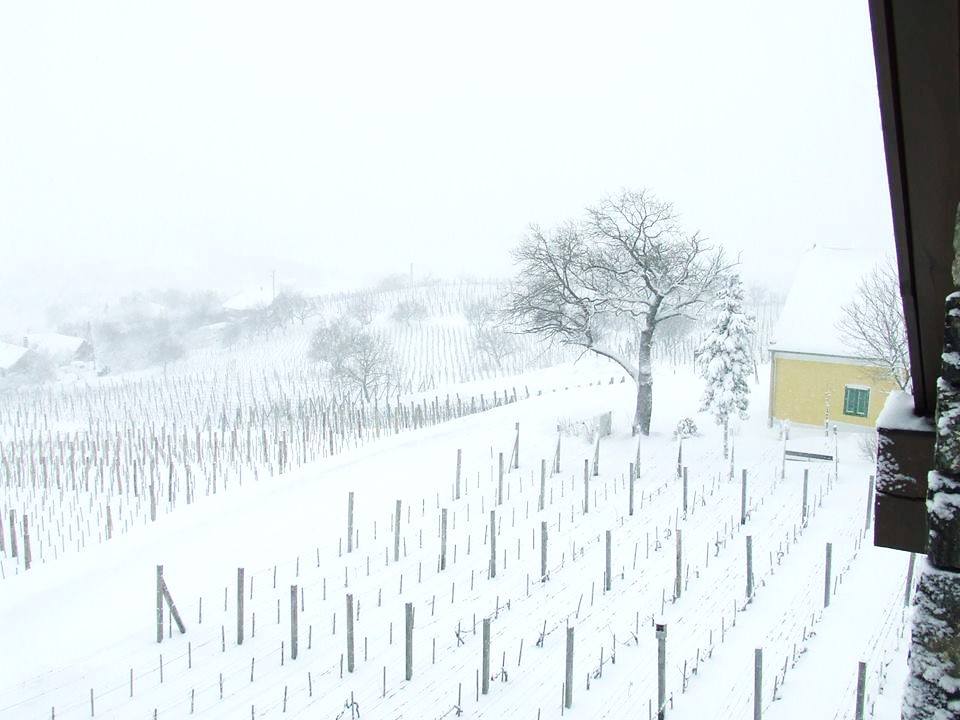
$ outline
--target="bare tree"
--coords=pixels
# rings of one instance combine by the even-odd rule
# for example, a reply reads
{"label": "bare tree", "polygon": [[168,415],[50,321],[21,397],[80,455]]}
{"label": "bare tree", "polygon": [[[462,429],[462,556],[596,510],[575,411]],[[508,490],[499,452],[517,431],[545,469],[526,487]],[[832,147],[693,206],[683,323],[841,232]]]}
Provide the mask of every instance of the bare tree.
{"label": "bare tree", "polygon": [[413,322],[421,323],[428,315],[428,311],[425,305],[421,302],[417,300],[401,300],[396,305],[392,314],[392,319],[408,327]]}
{"label": "bare tree", "polygon": [[366,326],[371,324],[378,309],[377,304],[371,293],[359,293],[353,297],[348,306],[346,311],[348,316],[354,319],[362,325]]}
{"label": "bare tree", "polygon": [[856,298],[842,308],[842,315],[836,326],[845,340],[859,355],[879,362],[888,376],[905,392],[910,386],[910,369],[905,324],[898,276],[891,259],[887,259],[876,265],[872,271],[861,280]]}
{"label": "bare tree", "polygon": [[312,359],[321,364],[327,377],[337,390],[344,394],[354,396],[368,403],[389,395],[398,386],[398,375],[392,350],[387,342],[365,329],[354,319],[338,319],[319,326],[312,337],[309,353]]}
{"label": "bare tree", "polygon": [[475,351],[493,361],[498,370],[502,371],[504,360],[517,351],[516,342],[513,336],[504,329],[502,319],[498,310],[490,300],[482,299],[466,306],[464,314],[470,328],[471,337]]}
{"label": "bare tree", "polygon": [[295,310],[294,297],[286,292],[280,292],[273,300],[270,305],[264,308],[265,322],[271,329],[276,328],[283,329],[293,319]]}
{"label": "bare tree", "polygon": [[294,291],[286,291],[278,295],[273,304],[282,306],[282,311],[286,316],[296,318],[302,325],[311,317],[317,314],[318,310],[318,306],[314,299],[300,292]]}
{"label": "bare tree", "polygon": [[182,342],[169,334],[165,334],[155,340],[149,349],[149,358],[152,363],[161,364],[165,371],[169,363],[181,358],[186,354],[186,350]]}
{"label": "bare tree", "polygon": [[[548,235],[534,226],[513,254],[518,267],[517,289],[511,294],[509,312],[518,327],[614,360],[637,382],[637,392],[634,430],[649,435],[652,400],[651,348],[656,327],[673,317],[692,316],[713,293],[723,275],[732,267],[721,248],[715,248],[698,234],[682,230],[672,204],[660,201],[647,191],[623,191],[619,196],[607,198],[595,207],[587,209],[584,220],[563,224]],[[626,323],[637,338],[636,365],[615,350],[616,328]]]}

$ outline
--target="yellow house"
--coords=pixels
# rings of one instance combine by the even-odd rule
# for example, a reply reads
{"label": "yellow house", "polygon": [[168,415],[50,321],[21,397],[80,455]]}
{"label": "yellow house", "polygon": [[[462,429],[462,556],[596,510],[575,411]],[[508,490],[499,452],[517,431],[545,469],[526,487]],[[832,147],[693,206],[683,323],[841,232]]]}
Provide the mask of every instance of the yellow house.
{"label": "yellow house", "polygon": [[770,344],[771,357],[769,421],[786,420],[799,424],[823,426],[825,422],[849,429],[874,427],[887,396],[896,386],[885,370],[871,359],[858,356],[848,345],[837,328],[843,306],[855,298],[862,277],[872,270],[879,258],[876,252],[815,246],[803,255]]}

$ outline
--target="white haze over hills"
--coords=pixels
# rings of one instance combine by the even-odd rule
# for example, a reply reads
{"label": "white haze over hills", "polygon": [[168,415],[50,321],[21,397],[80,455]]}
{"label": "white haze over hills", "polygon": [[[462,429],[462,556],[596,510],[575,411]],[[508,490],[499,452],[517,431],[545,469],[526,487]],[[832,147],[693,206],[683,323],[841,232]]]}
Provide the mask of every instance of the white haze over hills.
{"label": "white haze over hills", "polygon": [[0,333],[42,328],[49,304],[96,304],[147,288],[218,289],[225,295],[269,283],[271,269],[298,287],[324,290],[361,286],[392,272],[503,277],[511,273],[509,252],[531,221],[550,227],[621,187],[648,187],[676,204],[687,224],[742,255],[745,280],[786,287],[799,254],[816,242],[836,246],[889,246],[891,234],[867,6],[823,1],[788,9],[768,3],[495,3],[467,12],[439,2],[349,4],[172,2],[157,5],[99,0],[81,5],[54,1],[5,4],[0,17]]}

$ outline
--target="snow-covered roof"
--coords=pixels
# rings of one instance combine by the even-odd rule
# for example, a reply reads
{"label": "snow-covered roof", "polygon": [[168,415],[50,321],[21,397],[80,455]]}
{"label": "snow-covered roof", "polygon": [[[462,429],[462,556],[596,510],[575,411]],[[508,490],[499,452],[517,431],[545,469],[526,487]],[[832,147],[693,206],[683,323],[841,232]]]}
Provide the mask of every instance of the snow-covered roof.
{"label": "snow-covered roof", "polygon": [[77,353],[85,342],[84,338],[54,333],[31,333],[26,336],[28,347],[46,356],[59,363],[68,362],[74,359]]}
{"label": "snow-covered roof", "polygon": [[804,253],[798,264],[792,285],[774,331],[770,346],[770,350],[848,357],[858,357],[857,353],[844,341],[837,327],[842,315],[842,307],[855,298],[862,278],[872,270],[881,258],[879,252],[857,249],[847,249],[815,246]]}
{"label": "snow-covered roof", "polygon": [[271,289],[262,287],[255,289],[247,290],[233,296],[223,303],[223,309],[230,311],[243,311],[261,309],[268,307],[273,303],[273,294]]}
{"label": "snow-covered roof", "polygon": [[0,341],[0,370],[10,370],[23,356],[30,351],[25,347]]}

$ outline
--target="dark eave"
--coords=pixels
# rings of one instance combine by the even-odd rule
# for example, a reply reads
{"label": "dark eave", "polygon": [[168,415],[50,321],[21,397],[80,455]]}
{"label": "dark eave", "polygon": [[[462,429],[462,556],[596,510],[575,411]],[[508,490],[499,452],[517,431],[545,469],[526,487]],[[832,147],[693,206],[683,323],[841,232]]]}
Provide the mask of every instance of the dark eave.
{"label": "dark eave", "polygon": [[940,371],[940,358],[943,336],[943,300],[954,288],[951,280],[952,236],[960,190],[960,2],[956,0],[869,0],[882,123],[901,290],[907,327],[915,409],[919,415],[934,414],[936,381]]}

